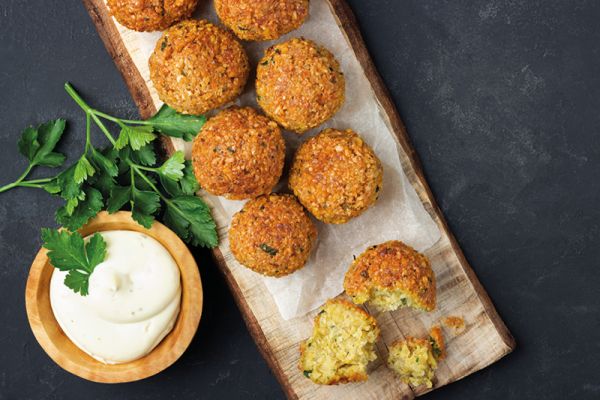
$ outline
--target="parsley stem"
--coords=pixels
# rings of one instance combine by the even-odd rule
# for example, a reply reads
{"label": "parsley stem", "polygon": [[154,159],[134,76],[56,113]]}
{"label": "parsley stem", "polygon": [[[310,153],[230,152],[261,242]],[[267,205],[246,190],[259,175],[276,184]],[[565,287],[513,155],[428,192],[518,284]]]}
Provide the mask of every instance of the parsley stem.
{"label": "parsley stem", "polygon": [[29,180],[21,182],[21,184],[34,184],[47,183],[53,180],[54,178],[55,177],[51,177],[49,178],[43,178],[31,180]]}
{"label": "parsley stem", "polygon": [[39,180],[39,182],[33,181],[28,181],[14,182],[10,184],[0,187],[0,193],[2,193],[11,189],[18,187],[39,188],[43,188],[43,184],[51,181],[51,178],[47,178],[49,179]]}
{"label": "parsley stem", "polygon": [[64,88],[66,91],[75,102],[87,113],[88,113],[92,110],[90,106],[84,101],[69,82],[65,82]]}
{"label": "parsley stem", "polygon": [[4,192],[13,188],[20,186],[23,181],[27,176],[29,174],[33,167],[34,166],[30,164],[19,178],[15,181],[14,182],[1,187],[0,188],[0,193]]}
{"label": "parsley stem", "polygon": [[118,118],[105,113],[95,109],[91,109],[90,111],[94,114],[100,117],[116,123],[122,126],[125,124],[149,125],[152,125],[152,123],[147,121],[141,120],[131,120]]}
{"label": "parsley stem", "polygon": [[137,164],[135,164],[137,168],[146,171],[153,172],[157,172],[158,168],[148,167]]}
{"label": "parsley stem", "polygon": [[116,123],[119,123],[124,122],[120,119],[107,114],[95,109],[91,109],[90,112],[98,116]]}
{"label": "parsley stem", "polygon": [[168,198],[164,196],[160,190],[156,187],[152,181],[148,179],[144,173],[139,170],[145,167],[130,162],[131,170],[136,172],[153,190],[157,193],[166,204],[169,207],[183,218],[189,221],[188,216],[182,211]]}
{"label": "parsley stem", "polygon": [[95,114],[91,113],[91,117],[104,134],[114,147],[116,141],[104,124],[102,122]]}
{"label": "parsley stem", "polygon": [[23,181],[25,182],[21,182],[18,186],[20,187],[37,188],[43,188],[43,184],[39,183],[34,183],[27,181]]}
{"label": "parsley stem", "polygon": [[114,147],[115,140],[101,120],[98,117],[95,113],[96,110],[92,109],[80,96],[75,90],[71,84],[67,82],[64,86],[65,90],[70,96],[85,112],[87,116],[91,117],[107,138],[111,143]]}
{"label": "parsley stem", "polygon": [[166,202],[166,203],[170,203],[169,199],[165,197],[162,193],[150,179],[140,170],[142,166],[130,162],[129,164],[132,170],[133,171],[134,171],[160,196],[162,200]]}
{"label": "parsley stem", "polygon": [[86,112],[86,139],[84,155],[88,153],[91,145],[91,133],[90,135],[91,127],[91,117],[89,112]]}

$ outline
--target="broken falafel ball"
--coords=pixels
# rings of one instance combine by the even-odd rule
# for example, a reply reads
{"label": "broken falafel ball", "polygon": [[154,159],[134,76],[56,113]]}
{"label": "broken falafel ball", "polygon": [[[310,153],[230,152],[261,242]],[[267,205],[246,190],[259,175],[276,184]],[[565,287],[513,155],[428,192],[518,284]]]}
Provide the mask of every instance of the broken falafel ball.
{"label": "broken falafel ball", "polygon": [[345,275],[344,284],[344,289],[356,304],[362,304],[368,302],[383,311],[391,311],[407,306],[426,311],[434,311],[436,304],[436,279],[427,257],[400,241],[389,241],[368,248],[354,261]]}
{"label": "broken falafel ball", "polygon": [[332,299],[325,303],[315,318],[314,327],[312,336],[301,343],[299,368],[307,378],[318,384],[331,385],[343,383],[364,381],[368,379],[367,370],[368,363],[376,359],[375,344],[380,332],[375,319],[365,311],[347,300],[339,299]]}

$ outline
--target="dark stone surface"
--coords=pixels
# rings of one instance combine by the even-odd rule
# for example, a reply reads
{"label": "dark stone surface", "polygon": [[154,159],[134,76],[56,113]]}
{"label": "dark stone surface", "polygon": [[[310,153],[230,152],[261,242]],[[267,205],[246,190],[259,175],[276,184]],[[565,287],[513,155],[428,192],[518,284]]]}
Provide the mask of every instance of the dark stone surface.
{"label": "dark stone surface", "polygon": [[[600,227],[600,138],[600,1],[554,1],[544,0],[502,1],[350,1],[361,24],[368,45],[402,115],[438,201],[472,265],[517,340],[518,350],[493,366],[426,396],[430,399],[484,398],[489,399],[600,399],[600,274],[598,270]],[[24,289],[28,268],[39,246],[39,227],[53,226],[53,213],[59,202],[40,191],[19,189],[0,196],[0,320],[0,399],[183,399],[282,398],[282,392],[253,343],[223,281],[206,252],[198,252],[207,300],[199,332],[191,347],[174,367],[144,382],[115,386],[91,384],[62,371],[44,354],[29,330],[24,308]],[[72,155],[82,142],[83,116],[62,90],[63,81],[73,81],[94,105],[118,115],[136,115],[134,104],[79,0],[0,1],[0,182],[11,181],[25,168],[15,146],[22,127],[62,116],[71,122],[64,146]]]}

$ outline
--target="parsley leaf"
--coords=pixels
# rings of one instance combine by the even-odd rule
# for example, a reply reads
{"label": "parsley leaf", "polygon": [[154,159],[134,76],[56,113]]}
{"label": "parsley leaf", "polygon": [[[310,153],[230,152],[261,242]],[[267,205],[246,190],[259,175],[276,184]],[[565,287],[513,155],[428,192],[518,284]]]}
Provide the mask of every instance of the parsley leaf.
{"label": "parsley leaf", "polygon": [[193,172],[191,162],[186,160],[184,163],[184,167],[182,171],[183,175],[182,178],[177,181],[166,178],[162,176],[159,176],[161,184],[167,193],[174,197],[182,195],[194,195],[200,188]]}
{"label": "parsley leaf", "polygon": [[151,228],[154,219],[153,215],[160,209],[160,197],[158,193],[151,191],[138,190],[135,186],[131,186],[131,196],[130,201],[132,214],[132,218],[141,225],[147,229]]}
{"label": "parsley leaf", "polygon": [[178,138],[182,138],[187,141],[192,141],[207,120],[204,116],[180,114],[166,104],[164,104],[158,112],[152,117],[146,121],[152,124],[155,130],[169,136]]}
{"label": "parsley leaf", "polygon": [[111,155],[108,157],[103,154],[98,150],[93,147],[91,153],[91,158],[96,167],[101,170],[109,176],[112,177],[116,177],[118,174],[118,168],[113,157],[111,160]]}
{"label": "parsley leaf", "polygon": [[[80,160],[62,172],[52,181],[43,187],[52,194],[58,194],[66,201],[65,210],[67,215],[71,215],[79,203],[79,201],[85,200],[86,195],[82,188],[83,182],[96,172],[84,155]],[[85,162],[81,162],[84,158]]]}
{"label": "parsley leaf", "polygon": [[179,181],[184,175],[183,170],[185,167],[185,162],[184,153],[181,151],[177,151],[160,167],[159,167],[157,171],[160,176],[173,181]]}
{"label": "parsley leaf", "polygon": [[55,167],[61,166],[64,162],[65,158],[64,154],[58,153],[53,151],[62,136],[66,125],[66,121],[62,119],[57,119],[38,126],[37,128],[29,127],[25,129],[18,143],[19,150],[29,161],[31,167],[38,165],[42,166]]}
{"label": "parsley leaf", "polygon": [[185,166],[183,171],[184,173],[183,178],[179,181],[181,188],[182,194],[190,195],[194,195],[201,188],[194,174],[192,165],[190,161],[186,161]]}
{"label": "parsley leaf", "polygon": [[100,212],[104,204],[102,195],[100,191],[92,187],[88,187],[84,190],[85,198],[77,203],[73,208],[68,207],[69,202],[64,206],[58,209],[56,213],[56,221],[61,225],[72,231],[79,229]]}
{"label": "parsley leaf", "polygon": [[184,195],[173,198],[167,202],[167,208],[162,220],[185,240],[195,246],[214,247],[218,244],[218,236],[215,223],[211,216],[210,209],[203,200],[198,197],[190,195]]}
{"label": "parsley leaf", "polygon": [[73,173],[73,177],[76,184],[80,184],[87,180],[89,176],[90,177],[94,175],[95,169],[84,154],[78,161],[75,165],[75,168]]}
{"label": "parsley leaf", "polygon": [[153,127],[145,125],[136,126],[122,125],[119,137],[113,146],[118,150],[122,149],[128,145],[134,150],[140,150],[141,148],[154,140],[156,136],[153,132]]}
{"label": "parsley leaf", "polygon": [[112,214],[120,210],[126,204],[130,201],[131,197],[131,186],[126,187],[120,186],[114,186],[111,190],[109,198],[107,202],[107,211]]}
{"label": "parsley leaf", "polygon": [[135,162],[145,166],[151,166],[155,165],[157,161],[156,154],[152,145],[153,144],[147,144],[141,148],[137,151],[131,151],[131,159]]}
{"label": "parsley leaf", "polygon": [[99,263],[103,261],[106,255],[106,244],[101,235],[96,232],[86,245],[83,238],[78,232],[72,232],[54,230],[45,228],[42,231],[43,246],[48,250],[48,256],[53,266],[61,271],[68,271],[64,283],[76,293],[87,296],[89,287],[89,277]]}
{"label": "parsley leaf", "polygon": [[93,178],[89,179],[88,183],[95,188],[99,190],[104,198],[108,198],[112,189],[116,184],[116,178],[119,173],[117,157],[119,153],[113,149],[109,149],[101,151],[94,149],[92,151],[92,162],[96,169],[96,173]]}
{"label": "parsley leaf", "polygon": [[58,187],[58,193],[66,200],[78,197],[81,192],[81,185],[76,182],[74,177],[75,171],[77,164],[74,164],[59,174],[56,178],[56,187]]}

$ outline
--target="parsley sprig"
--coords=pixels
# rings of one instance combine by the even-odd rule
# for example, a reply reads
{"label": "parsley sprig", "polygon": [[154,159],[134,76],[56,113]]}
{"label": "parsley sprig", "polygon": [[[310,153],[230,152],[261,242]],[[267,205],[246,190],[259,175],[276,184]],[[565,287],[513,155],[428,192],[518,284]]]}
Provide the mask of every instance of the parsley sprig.
{"label": "parsley sprig", "polygon": [[[133,219],[148,229],[157,217],[162,216],[162,221],[171,228],[183,239],[194,246],[215,247],[218,243],[216,227],[209,208],[195,193],[199,190],[190,162],[186,161],[182,152],[177,152],[160,164],[153,144],[159,133],[191,141],[205,122],[204,116],[182,115],[165,105],[152,117],[146,120],[130,120],[118,118],[95,109],[86,103],[70,84],[66,82],[65,90],[84,112],[86,120],[86,139],[83,151],[76,161],[54,176],[40,179],[26,179],[35,167],[63,167],[66,157],[54,149],[64,133],[66,120],[58,119],[38,126],[25,129],[18,144],[19,150],[30,162],[22,175],[14,182],[0,187],[0,193],[18,187],[42,188],[51,194],[63,198],[66,203],[56,211],[56,221],[70,231],[76,231],[104,208],[111,214],[125,208],[131,210]],[[69,251],[77,255],[82,263],[82,237],[77,233],[43,230],[44,246],[51,250],[50,254],[64,254]],[[95,266],[91,264],[77,264],[73,262],[67,263],[70,269],[65,284],[75,291],[83,295],[87,294],[87,281]],[[111,144],[107,149],[96,148],[92,142],[92,125],[97,126]],[[64,267],[63,260],[50,256],[54,266],[60,269]],[[110,123],[119,128],[118,136],[113,135],[109,128]]]}
{"label": "parsley sprig", "polygon": [[68,272],[65,278],[65,284],[75,292],[85,296],[89,293],[89,279],[96,266],[102,262],[106,255],[106,243],[99,233],[94,234],[86,244],[81,235],[77,233],[71,233],[65,230],[59,231],[46,228],[42,230],[42,239],[44,243],[44,247],[48,250],[48,256],[53,266],[59,270]]}
{"label": "parsley sprig", "polygon": [[[129,203],[133,218],[142,226],[149,228],[156,214],[164,203],[164,222],[186,241],[196,246],[215,247],[218,243],[216,228],[208,207],[200,198],[194,195],[199,188],[195,180],[191,166],[185,159],[182,152],[176,152],[160,166],[151,166],[156,157],[147,160],[143,154],[135,154],[144,149],[156,136],[148,133],[148,128],[140,129],[127,124],[138,123],[142,126],[155,129],[164,134],[190,140],[195,136],[205,121],[204,117],[193,116],[178,114],[165,105],[154,117],[144,121],[119,120],[91,108],[75,91],[70,84],[66,84],[65,88],[75,101],[96,124],[116,150],[120,150],[119,155],[124,163],[129,176],[125,172],[127,185],[115,185],[111,187],[106,209],[110,212],[114,212]],[[118,139],[114,138],[100,117],[115,122],[122,128]],[[157,176],[164,190],[160,190],[153,176]],[[121,139],[125,135],[128,139]]]}

